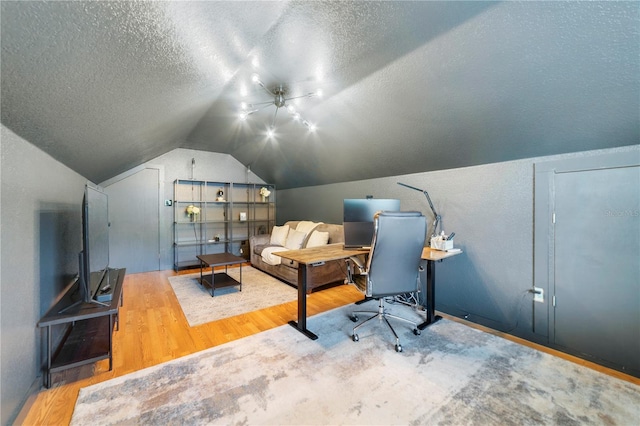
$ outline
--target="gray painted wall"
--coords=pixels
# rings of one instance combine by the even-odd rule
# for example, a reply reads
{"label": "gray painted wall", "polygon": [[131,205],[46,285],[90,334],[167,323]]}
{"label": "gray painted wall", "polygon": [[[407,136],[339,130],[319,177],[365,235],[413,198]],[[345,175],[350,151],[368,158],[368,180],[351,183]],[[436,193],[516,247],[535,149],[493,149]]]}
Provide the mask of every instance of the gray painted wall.
{"label": "gray painted wall", "polygon": [[[176,149],[160,156],[147,163],[100,184],[104,187],[127,178],[141,168],[148,167],[160,169],[161,190],[160,203],[160,266],[161,270],[173,269],[173,207],[165,206],[164,200],[173,200],[174,184],[175,179],[189,179],[225,182],[237,182],[266,183],[231,156],[227,154],[214,153],[187,149]],[[195,159],[195,167],[192,168],[192,159]]]}
{"label": "gray painted wall", "polygon": [[6,424],[16,416],[28,391],[40,373],[40,331],[35,325],[66,286],[71,283],[78,270],[78,253],[81,249],[81,205],[86,179],[7,129],[2,125],[1,130],[1,236],[0,304],[1,374],[0,387],[1,407],[1,423]]}
{"label": "gray painted wall", "polygon": [[347,198],[364,198],[367,194],[378,198],[399,198],[403,210],[417,210],[423,212],[431,222],[433,218],[426,199],[422,193],[397,185],[398,181],[429,191],[437,213],[441,214],[444,232],[456,232],[455,245],[463,249],[464,253],[437,265],[436,309],[465,319],[542,343],[546,343],[546,336],[536,335],[532,330],[532,294],[527,292],[533,285],[534,164],[541,161],[597,155],[613,152],[627,152],[631,155],[640,156],[640,145],[624,148],[536,158],[448,170],[277,191],[277,219],[279,224],[292,220],[306,219],[337,223],[342,223],[342,199]]}

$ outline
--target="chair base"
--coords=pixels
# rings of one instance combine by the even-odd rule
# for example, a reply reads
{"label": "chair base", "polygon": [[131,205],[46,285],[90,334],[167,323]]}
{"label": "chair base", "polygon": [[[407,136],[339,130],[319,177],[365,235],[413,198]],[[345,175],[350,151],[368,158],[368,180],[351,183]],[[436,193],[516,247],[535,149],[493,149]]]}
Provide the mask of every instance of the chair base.
{"label": "chair base", "polygon": [[388,313],[384,305],[384,299],[380,297],[378,311],[353,311],[350,318],[354,322],[358,322],[358,318],[357,314],[375,314],[368,318],[353,328],[352,339],[355,342],[360,341],[356,330],[375,318],[383,319],[395,337],[396,341],[395,348],[396,352],[402,352],[402,347],[400,343],[399,338],[393,327],[387,319],[391,318],[408,323],[413,325],[413,332],[416,336],[421,334],[416,322]]}

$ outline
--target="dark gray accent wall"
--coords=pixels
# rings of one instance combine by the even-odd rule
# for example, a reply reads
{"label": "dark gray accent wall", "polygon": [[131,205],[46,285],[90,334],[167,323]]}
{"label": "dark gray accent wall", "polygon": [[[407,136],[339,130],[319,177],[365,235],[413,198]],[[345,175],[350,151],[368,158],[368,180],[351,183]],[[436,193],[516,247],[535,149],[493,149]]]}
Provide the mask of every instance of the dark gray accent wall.
{"label": "dark gray accent wall", "polygon": [[0,386],[1,392],[1,424],[8,424],[17,414],[29,390],[40,374],[41,351],[40,332],[36,325],[39,320],[66,286],[72,282],[78,271],[78,253],[81,249],[81,206],[86,179],[9,130],[3,125],[1,131],[1,240],[0,304],[1,372]]}
{"label": "dark gray accent wall", "polygon": [[[417,210],[423,212],[431,223],[433,219],[425,195],[396,184],[402,182],[428,191],[438,212],[442,217],[442,226],[446,233],[456,232],[455,245],[465,252],[437,265],[436,308],[444,312],[534,341],[545,344],[547,338],[533,333],[533,295],[527,291],[533,287],[534,238],[534,163],[541,161],[581,157],[597,157],[603,153],[624,152],[637,156],[640,152],[640,144],[630,147],[528,159],[448,170],[277,191],[277,219],[279,224],[292,220],[308,219],[336,223],[342,223],[342,199],[347,198],[363,198],[369,195],[379,198],[399,198],[403,210]],[[546,317],[544,327],[548,326]]]}

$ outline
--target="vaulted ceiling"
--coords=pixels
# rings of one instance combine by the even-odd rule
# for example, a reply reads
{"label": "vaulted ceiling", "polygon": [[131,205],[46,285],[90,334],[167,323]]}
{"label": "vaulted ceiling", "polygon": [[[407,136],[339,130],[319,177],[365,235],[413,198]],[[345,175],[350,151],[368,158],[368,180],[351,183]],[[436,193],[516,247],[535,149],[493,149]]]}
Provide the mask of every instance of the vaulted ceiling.
{"label": "vaulted ceiling", "polygon": [[[1,1],[1,119],[3,125],[94,182],[100,182],[178,147],[230,154],[268,182],[289,188],[427,171],[562,153],[636,144],[640,142],[640,14],[637,2],[278,2],[179,1],[156,2],[51,2]],[[275,105],[259,111],[242,122],[238,117],[240,103],[273,100],[250,79],[256,72],[269,89],[283,83],[292,98],[321,88],[323,96],[290,101],[318,130],[312,133],[281,109],[276,118],[276,137],[268,138],[265,131],[273,119]]]}

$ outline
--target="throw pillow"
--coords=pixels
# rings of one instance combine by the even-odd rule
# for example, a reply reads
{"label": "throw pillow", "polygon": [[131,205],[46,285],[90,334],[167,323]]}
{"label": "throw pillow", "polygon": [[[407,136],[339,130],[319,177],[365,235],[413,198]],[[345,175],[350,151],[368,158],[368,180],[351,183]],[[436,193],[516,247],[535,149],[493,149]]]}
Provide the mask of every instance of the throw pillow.
{"label": "throw pillow", "polygon": [[326,245],[328,244],[329,236],[329,232],[314,231],[309,238],[309,239],[306,246],[308,248],[312,247],[316,247]]}
{"label": "throw pillow", "polygon": [[322,222],[317,223],[310,221],[300,221],[296,227],[297,232],[298,231],[303,232],[308,235],[315,227],[322,223]]}
{"label": "throw pillow", "polygon": [[289,232],[289,225],[282,226],[274,226],[272,232],[270,239],[270,244],[284,246]]}
{"label": "throw pillow", "polygon": [[296,250],[301,248],[306,236],[305,232],[301,232],[293,229],[290,229],[285,242],[284,246],[289,249]]}

